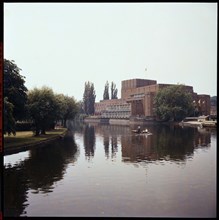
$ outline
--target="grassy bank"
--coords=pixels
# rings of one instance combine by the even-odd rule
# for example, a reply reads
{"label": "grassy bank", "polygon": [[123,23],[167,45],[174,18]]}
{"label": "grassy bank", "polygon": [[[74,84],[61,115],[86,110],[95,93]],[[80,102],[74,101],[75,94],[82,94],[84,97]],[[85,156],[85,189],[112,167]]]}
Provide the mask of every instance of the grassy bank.
{"label": "grassy bank", "polygon": [[31,131],[26,131],[16,132],[16,136],[10,135],[11,136],[5,135],[4,136],[4,149],[7,149],[17,147],[21,147],[25,145],[29,145],[34,144],[47,140],[52,139],[58,136],[63,135],[68,130],[65,128],[58,128],[60,129],[56,129],[49,131],[46,132],[46,135],[34,136],[33,132]]}

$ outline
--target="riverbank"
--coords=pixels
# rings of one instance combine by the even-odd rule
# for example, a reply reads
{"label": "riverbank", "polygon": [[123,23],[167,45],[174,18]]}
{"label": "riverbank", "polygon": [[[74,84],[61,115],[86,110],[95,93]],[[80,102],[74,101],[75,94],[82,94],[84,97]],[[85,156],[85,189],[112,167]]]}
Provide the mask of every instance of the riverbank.
{"label": "riverbank", "polygon": [[64,137],[67,132],[67,129],[65,128],[60,128],[52,130],[46,132],[46,135],[34,136],[32,131],[26,131],[16,132],[16,136],[10,135],[11,136],[5,135],[4,136],[4,147],[3,149],[4,155],[7,155],[30,149],[34,147],[41,147],[53,141],[61,138]]}

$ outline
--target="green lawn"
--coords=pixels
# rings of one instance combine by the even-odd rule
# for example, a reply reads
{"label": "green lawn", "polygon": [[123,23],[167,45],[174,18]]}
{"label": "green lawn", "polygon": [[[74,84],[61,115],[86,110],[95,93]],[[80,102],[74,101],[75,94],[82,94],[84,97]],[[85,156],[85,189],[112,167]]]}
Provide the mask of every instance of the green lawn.
{"label": "green lawn", "polygon": [[49,131],[46,132],[46,135],[41,135],[37,137],[35,136],[34,135],[32,131],[26,131],[16,132],[16,136],[10,135],[11,136],[5,135],[4,136],[4,148],[19,146],[23,146],[25,145],[34,143],[49,139],[55,137],[55,136],[64,134],[67,129],[65,128],[61,128],[57,129]]}

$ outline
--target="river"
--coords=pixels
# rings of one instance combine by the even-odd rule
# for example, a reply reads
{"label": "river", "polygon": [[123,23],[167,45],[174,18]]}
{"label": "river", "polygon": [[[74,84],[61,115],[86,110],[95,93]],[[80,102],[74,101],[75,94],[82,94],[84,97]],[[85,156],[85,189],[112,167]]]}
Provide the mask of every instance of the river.
{"label": "river", "polygon": [[202,129],[187,127],[156,125],[145,126],[153,135],[135,135],[131,130],[136,128],[135,126],[94,124],[71,124],[71,129],[63,140],[59,140],[44,147],[39,148],[10,155],[4,156],[3,197],[4,216],[27,216],[32,217],[36,216],[65,217],[173,217],[216,217],[216,147],[217,137],[216,130]]}

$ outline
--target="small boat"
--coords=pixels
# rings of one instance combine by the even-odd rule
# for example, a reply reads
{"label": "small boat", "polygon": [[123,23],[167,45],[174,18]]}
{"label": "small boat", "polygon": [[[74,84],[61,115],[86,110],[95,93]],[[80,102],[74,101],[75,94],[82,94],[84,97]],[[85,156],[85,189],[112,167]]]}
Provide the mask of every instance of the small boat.
{"label": "small boat", "polygon": [[140,135],[140,134],[151,135],[153,134],[151,133],[146,129],[146,130],[139,131],[141,132],[139,134],[138,130],[132,130],[132,132]]}

